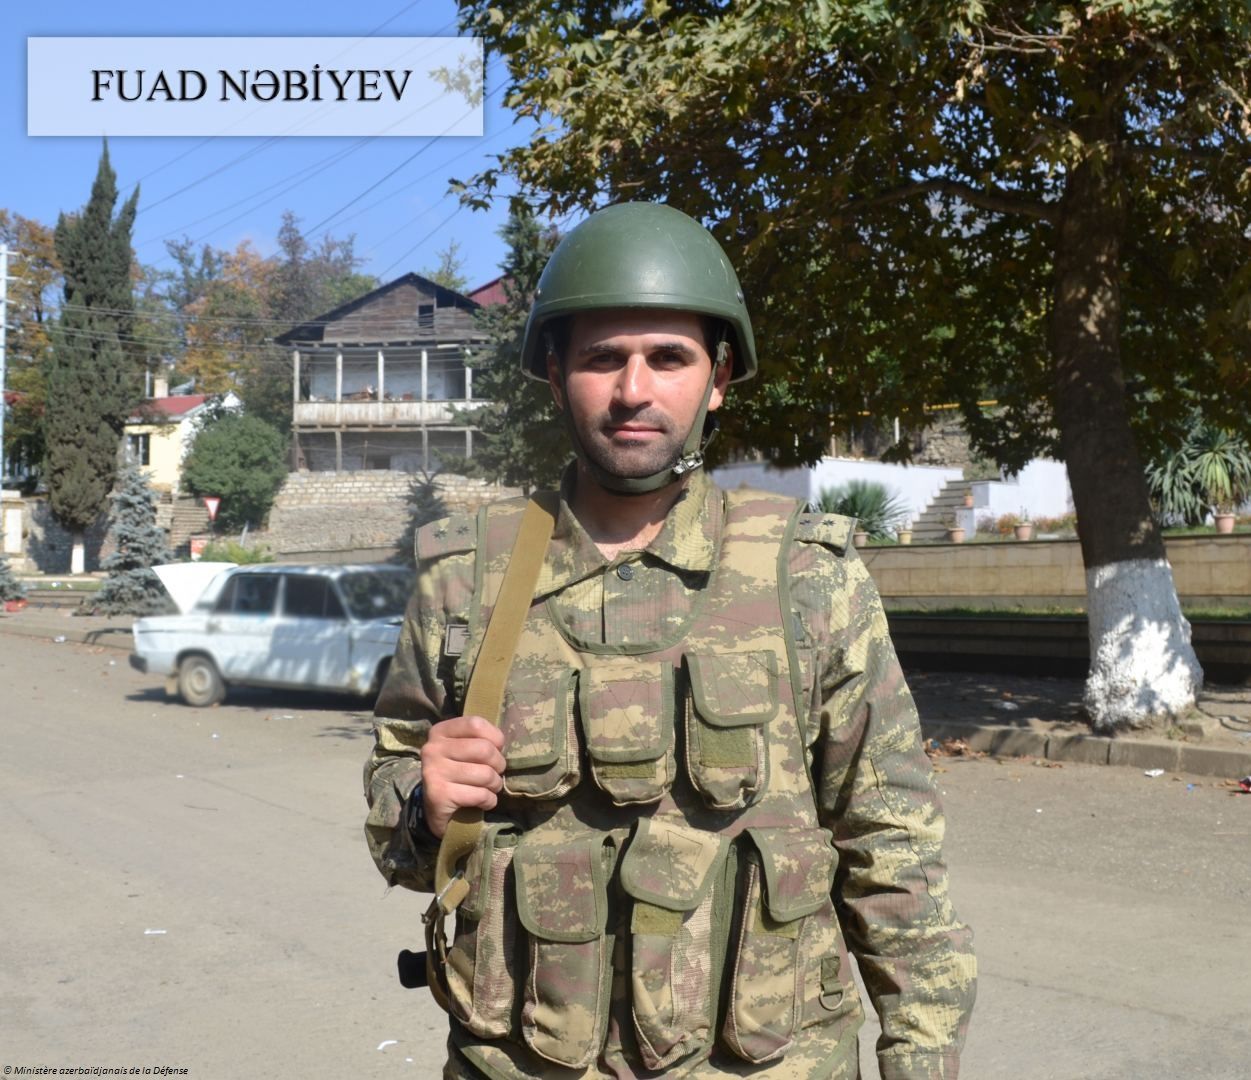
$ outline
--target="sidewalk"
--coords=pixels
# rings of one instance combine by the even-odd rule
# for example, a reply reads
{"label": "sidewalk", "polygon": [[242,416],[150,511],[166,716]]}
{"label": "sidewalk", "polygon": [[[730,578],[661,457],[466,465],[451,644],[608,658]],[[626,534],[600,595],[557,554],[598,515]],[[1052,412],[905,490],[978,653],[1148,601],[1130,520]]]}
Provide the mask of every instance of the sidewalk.
{"label": "sidewalk", "polygon": [[[996,757],[1029,757],[1057,763],[1072,762],[1126,766],[1144,771],[1154,769],[1236,780],[1251,774],[1251,686],[1207,686],[1201,693],[1197,713],[1174,729],[1174,739],[1156,733],[1126,733],[1111,737],[1093,736],[1080,714],[1083,680],[1074,678],[909,670],[906,675],[918,703],[924,737],[935,742],[939,757],[947,740],[957,753],[983,753]],[[58,643],[74,642],[130,652],[132,616],[75,616],[72,608],[32,605],[15,614],[0,613],[0,635],[17,634]]]}
{"label": "sidewalk", "polygon": [[906,673],[921,715],[924,736],[938,744],[933,751],[942,757],[946,740],[956,754],[969,752],[997,757],[1028,757],[1055,763],[1072,762],[1128,766],[1145,772],[1152,769],[1237,780],[1251,774],[1251,686],[1208,685],[1201,691],[1196,712],[1176,725],[1168,738],[1161,732],[1127,732],[1111,737],[1093,735],[1081,712],[1083,680],[1079,678],[1027,676],[995,673],[929,672],[911,670]]}
{"label": "sidewalk", "polygon": [[56,644],[59,637],[64,641],[97,645],[129,652],[132,647],[131,627],[134,621],[134,616],[76,616],[74,607],[32,604],[18,613],[0,613],[0,635],[11,634],[45,639]]}

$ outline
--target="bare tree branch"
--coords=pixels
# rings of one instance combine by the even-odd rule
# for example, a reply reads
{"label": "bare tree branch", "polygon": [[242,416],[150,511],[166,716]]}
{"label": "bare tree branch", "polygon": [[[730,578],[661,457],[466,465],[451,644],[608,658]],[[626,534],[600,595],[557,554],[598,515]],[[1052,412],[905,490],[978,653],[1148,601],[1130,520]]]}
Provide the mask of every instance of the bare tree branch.
{"label": "bare tree branch", "polygon": [[1017,195],[998,187],[986,191],[958,181],[939,179],[932,179],[907,184],[885,192],[849,200],[838,209],[842,212],[855,213],[871,208],[902,202],[920,195],[938,194],[957,198],[971,205],[993,213],[1024,216],[1053,223],[1057,220],[1058,208],[1040,201]]}

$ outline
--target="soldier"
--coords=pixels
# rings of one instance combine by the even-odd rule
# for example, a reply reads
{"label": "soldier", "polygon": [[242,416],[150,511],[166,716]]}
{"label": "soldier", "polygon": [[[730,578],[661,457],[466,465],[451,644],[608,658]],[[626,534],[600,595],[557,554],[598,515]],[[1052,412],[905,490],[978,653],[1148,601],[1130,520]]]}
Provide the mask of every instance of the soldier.
{"label": "soldier", "polygon": [[439,905],[459,905],[445,971],[436,971],[452,1020],[445,1077],[728,1076],[856,1077],[862,1009],[847,955],[854,954],[884,1030],[876,1048],[882,1078],[955,1078],[976,983],[970,933],[951,909],[941,848],[943,820],[916,718],[873,583],[848,541],[851,523],[768,493],[718,490],[699,466],[728,384],[754,375],[757,361],[748,313],[732,267],[711,234],[672,207],[638,203],[602,209],[565,237],[541,275],[520,357],[528,373],[549,383],[576,452],[554,503],[555,528],[532,587],[499,718],[460,715],[526,501],[509,500],[423,527],[416,541],[420,575],[389,677],[377,703],[376,746],[366,768],[367,842],[387,882],[433,892],[439,839],[467,807],[487,812]]}

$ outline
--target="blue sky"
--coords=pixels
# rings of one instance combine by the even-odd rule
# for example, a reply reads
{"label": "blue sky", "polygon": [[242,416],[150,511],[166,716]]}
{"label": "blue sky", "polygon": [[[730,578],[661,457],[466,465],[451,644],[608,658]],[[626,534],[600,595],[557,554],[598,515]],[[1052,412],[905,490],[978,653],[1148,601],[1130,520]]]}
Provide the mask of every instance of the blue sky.
{"label": "blue sky", "polygon": [[[498,59],[487,67],[484,136],[455,138],[380,138],[361,146],[347,138],[283,138],[269,143],[259,138],[111,138],[108,147],[124,195],[140,184],[139,214],[134,231],[135,248],[142,262],[169,267],[163,239],[184,236],[227,249],[248,238],[263,254],[272,251],[282,211],[292,209],[312,236],[356,234],[356,251],[365,257],[363,269],[388,280],[408,271],[433,267],[451,239],[457,239],[471,287],[495,277],[505,249],[496,232],[507,214],[504,204],[484,213],[463,209],[447,191],[448,177],[465,178],[487,166],[491,156],[522,140],[524,132],[499,105],[502,91]],[[218,0],[202,5],[177,6],[145,0],[108,5],[72,0],[58,4],[9,4],[0,32],[4,92],[0,100],[0,206],[53,225],[59,212],[85,204],[100,152],[100,139],[26,136],[26,38],[32,36],[367,36],[449,36],[457,33],[453,0],[392,0],[354,5],[318,0]],[[396,174],[358,199],[369,187],[398,166]]]}

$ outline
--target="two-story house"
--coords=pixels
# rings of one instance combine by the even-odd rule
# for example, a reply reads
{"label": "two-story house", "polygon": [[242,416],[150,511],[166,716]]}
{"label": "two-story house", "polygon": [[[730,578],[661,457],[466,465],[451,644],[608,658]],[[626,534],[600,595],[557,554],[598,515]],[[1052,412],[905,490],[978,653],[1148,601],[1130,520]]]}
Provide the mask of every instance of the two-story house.
{"label": "two-story house", "polygon": [[478,302],[411,272],[279,336],[276,342],[292,349],[293,429],[297,465],[314,471],[380,469],[403,471],[434,470],[444,459],[473,455],[473,428],[455,420],[454,409],[473,405],[472,368],[466,363],[469,347],[483,340],[473,318]]}

